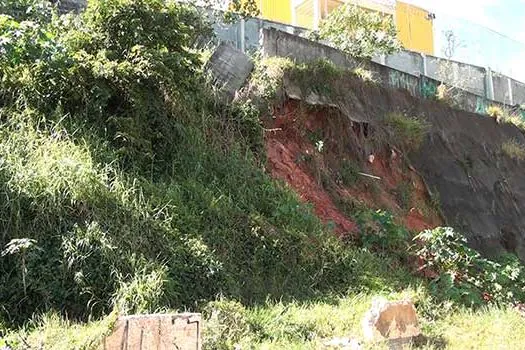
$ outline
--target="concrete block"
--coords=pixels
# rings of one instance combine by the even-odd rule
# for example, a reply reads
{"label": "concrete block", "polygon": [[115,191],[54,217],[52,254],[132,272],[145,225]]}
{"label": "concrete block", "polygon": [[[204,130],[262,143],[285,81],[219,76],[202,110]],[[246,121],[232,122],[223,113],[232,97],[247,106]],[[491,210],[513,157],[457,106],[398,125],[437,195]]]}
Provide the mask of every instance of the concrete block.
{"label": "concrete block", "polygon": [[233,98],[238,90],[243,87],[252,71],[254,66],[249,57],[241,51],[227,43],[221,43],[215,51],[209,61],[207,68],[211,73],[215,83],[229,98]]}
{"label": "concrete block", "polygon": [[201,341],[200,337],[201,329],[201,318],[200,314],[184,313],[186,314],[168,314],[146,315],[139,315],[119,317],[115,326],[113,333],[104,340],[103,345],[103,350],[201,350]]}

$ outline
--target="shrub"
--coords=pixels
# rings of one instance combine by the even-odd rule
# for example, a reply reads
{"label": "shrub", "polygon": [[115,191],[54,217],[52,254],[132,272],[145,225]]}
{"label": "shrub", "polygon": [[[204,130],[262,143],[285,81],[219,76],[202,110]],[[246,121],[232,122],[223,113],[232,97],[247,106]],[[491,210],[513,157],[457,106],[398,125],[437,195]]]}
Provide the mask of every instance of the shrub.
{"label": "shrub", "polygon": [[321,22],[318,35],[320,39],[326,40],[339,49],[353,57],[362,58],[369,58],[381,54],[392,54],[401,48],[401,45],[397,38],[397,32],[392,17],[384,15],[378,12],[365,10],[356,5],[347,2],[331,12],[329,16]]}
{"label": "shrub", "polygon": [[432,230],[427,230],[414,237],[415,245],[415,254],[425,263],[421,268],[434,270],[438,276],[431,283],[430,290],[437,297],[448,299],[458,303],[470,305],[480,305],[484,303],[496,303],[523,302],[525,298],[525,286],[522,281],[525,272],[517,257],[507,257],[506,261],[498,262],[482,257],[479,253],[468,247],[466,239],[451,228],[445,227],[440,227]]}
{"label": "shrub", "polygon": [[522,144],[515,139],[504,142],[502,145],[502,151],[509,157],[513,159],[518,160],[520,161],[525,159],[525,145]]}

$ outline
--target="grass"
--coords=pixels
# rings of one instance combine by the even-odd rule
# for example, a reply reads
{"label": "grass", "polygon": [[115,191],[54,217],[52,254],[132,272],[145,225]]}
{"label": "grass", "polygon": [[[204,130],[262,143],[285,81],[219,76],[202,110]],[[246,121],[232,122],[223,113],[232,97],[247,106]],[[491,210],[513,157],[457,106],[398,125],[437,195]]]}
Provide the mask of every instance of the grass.
{"label": "grass", "polygon": [[499,119],[500,118],[504,115],[504,111],[501,107],[493,105],[487,107],[486,112],[488,116]]}
{"label": "grass", "polygon": [[504,142],[502,145],[502,150],[506,155],[515,160],[516,160],[520,161],[525,159],[525,146],[516,140],[513,140],[515,139]]}
{"label": "grass", "polygon": [[359,173],[361,169],[359,165],[356,161],[352,160],[343,160],[342,165],[339,172],[342,183],[346,186],[354,186],[360,179]]}
{"label": "grass", "polygon": [[[26,328],[20,330],[16,333],[9,333],[4,339],[5,343],[14,349],[35,349],[58,350],[68,349],[83,350],[98,349],[104,338],[111,333],[114,324],[116,320],[116,313],[111,314],[99,321],[84,323],[75,323],[63,318],[55,313],[49,313],[38,317],[32,320]],[[0,336],[0,346],[2,344]]]}
{"label": "grass", "polygon": [[388,131],[390,139],[395,145],[407,151],[418,149],[420,147],[429,128],[429,124],[420,117],[413,117],[400,113],[390,113],[385,119],[385,125]]}
{"label": "grass", "polygon": [[520,115],[514,114],[504,114],[502,120],[506,123],[512,124],[522,131],[522,132],[525,131],[525,120]]}
{"label": "grass", "polygon": [[[319,300],[306,303],[268,303],[259,307],[247,308],[229,301],[220,301],[211,308],[225,312],[235,310],[235,317],[227,317],[223,313],[220,318],[213,318],[205,323],[205,338],[204,349],[225,349],[236,344],[241,348],[260,349],[320,349],[328,341],[334,338],[349,338],[359,340],[366,349],[389,349],[386,344],[379,343],[373,344],[363,342],[363,332],[361,322],[365,313],[369,309],[374,298],[385,297],[390,300],[399,300],[412,299],[416,306],[423,335],[411,348],[418,349],[519,349],[525,341],[525,327],[522,316],[512,308],[492,307],[476,311],[465,308],[432,304],[422,288],[410,287],[395,293],[369,294],[357,294],[344,297],[337,297],[327,301]],[[229,340],[224,333],[220,333],[223,337],[218,341],[216,329],[229,329]],[[242,330],[235,334],[230,333],[233,328],[227,325],[242,326]]]}

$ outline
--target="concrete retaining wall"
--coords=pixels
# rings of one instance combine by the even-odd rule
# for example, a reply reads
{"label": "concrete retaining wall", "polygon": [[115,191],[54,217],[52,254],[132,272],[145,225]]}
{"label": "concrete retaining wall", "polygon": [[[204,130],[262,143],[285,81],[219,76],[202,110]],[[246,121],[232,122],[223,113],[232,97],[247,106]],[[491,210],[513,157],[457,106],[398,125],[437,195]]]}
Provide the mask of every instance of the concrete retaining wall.
{"label": "concrete retaining wall", "polygon": [[[299,63],[313,62],[322,59],[328,59],[338,66],[349,69],[361,66],[372,71],[378,83],[387,88],[402,89],[406,90],[413,96],[421,98],[432,99],[436,97],[437,89],[441,82],[435,78],[419,74],[411,74],[374,62],[358,62],[349,58],[339,51],[331,47],[273,29],[265,29],[263,33],[262,42],[263,55],[270,56],[288,57]],[[460,90],[456,99],[459,108],[473,113],[485,114],[488,106],[502,104],[497,101],[488,99],[483,95],[464,90]]]}

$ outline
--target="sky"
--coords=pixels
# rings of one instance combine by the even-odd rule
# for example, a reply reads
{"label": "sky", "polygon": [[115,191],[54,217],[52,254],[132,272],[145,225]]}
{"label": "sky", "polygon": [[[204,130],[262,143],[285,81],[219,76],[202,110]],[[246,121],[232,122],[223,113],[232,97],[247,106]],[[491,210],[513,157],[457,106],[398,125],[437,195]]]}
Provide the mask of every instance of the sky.
{"label": "sky", "polygon": [[446,41],[443,33],[447,30],[453,30],[461,46],[456,52],[454,59],[465,62],[491,68],[495,71],[508,75],[514,78],[525,82],[525,0],[403,0],[407,2],[416,5],[436,14],[434,22],[435,54],[439,56],[443,56],[443,51]]}

